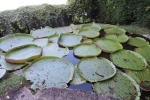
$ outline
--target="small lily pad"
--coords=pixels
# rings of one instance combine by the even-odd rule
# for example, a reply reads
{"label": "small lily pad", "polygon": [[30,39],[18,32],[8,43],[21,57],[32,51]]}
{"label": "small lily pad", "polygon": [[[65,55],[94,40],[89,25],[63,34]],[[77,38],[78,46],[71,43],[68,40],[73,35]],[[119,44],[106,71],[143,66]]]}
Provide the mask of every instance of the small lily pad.
{"label": "small lily pad", "polygon": [[106,27],[108,28],[104,28],[104,31],[108,34],[125,34],[126,32],[124,29],[116,27]]}
{"label": "small lily pad", "polygon": [[37,46],[38,45],[30,44],[28,45],[24,45],[17,47],[14,48],[9,50],[9,51],[5,53],[5,58],[7,62],[12,63],[24,63],[30,60],[33,60],[41,56],[42,54],[42,48]]}
{"label": "small lily pad", "polygon": [[123,49],[123,46],[118,42],[105,38],[97,38],[93,40],[96,45],[100,48],[102,49],[102,51],[109,53],[110,53]]}
{"label": "small lily pad", "polygon": [[59,34],[55,34],[50,36],[49,35],[48,40],[51,42],[58,42],[59,36]]}
{"label": "small lily pad", "polygon": [[101,49],[96,47],[94,44],[89,44],[85,43],[87,44],[84,43],[82,44],[80,44],[76,46],[73,50],[75,56],[82,57],[91,57],[100,55],[101,51]]}
{"label": "small lily pad", "polygon": [[132,38],[134,37],[130,37],[128,43],[129,44],[133,46],[139,47],[142,46],[148,46],[149,45],[149,41],[148,43],[144,38],[138,37]]}
{"label": "small lily pad", "polygon": [[79,61],[77,65],[77,70],[79,74],[80,75],[86,80],[90,82],[94,82],[101,81],[108,79],[112,77],[116,74],[116,69],[112,62],[104,58],[100,58],[95,57],[91,58],[84,58]]}
{"label": "small lily pad", "polygon": [[0,68],[2,68],[8,70],[16,70],[21,68],[25,66],[25,64],[11,64],[6,62],[4,54],[0,54],[0,66],[1,64]]}
{"label": "small lily pad", "polygon": [[107,34],[106,33],[105,38],[113,40],[117,42],[124,43],[128,41],[129,37],[125,34],[118,34],[114,33],[112,34]]}
{"label": "small lily pad", "polygon": [[143,56],[147,61],[150,65],[150,46],[141,46],[143,47],[136,48],[135,51],[136,52]]}
{"label": "small lily pad", "polygon": [[17,34],[11,34],[1,38],[0,41],[0,48],[4,51],[6,52],[11,49],[15,47],[27,44],[31,44],[34,39],[31,35],[27,34],[15,33]]}
{"label": "small lily pad", "polygon": [[147,63],[145,59],[146,58],[144,58],[139,54],[133,51],[127,50],[120,50],[120,51],[112,53],[110,56],[111,61],[117,66],[124,69],[137,70],[142,70],[147,67],[148,64]]}
{"label": "small lily pad", "polygon": [[81,35],[75,34],[61,34],[58,41],[58,44],[64,47],[73,47],[81,43],[82,37]]}
{"label": "small lily pad", "polygon": [[69,49],[67,48],[66,48],[58,47],[60,46],[56,43],[49,43],[48,45],[44,47],[42,52],[42,56],[53,56],[60,57],[61,58],[69,53]]}
{"label": "small lily pad", "polygon": [[0,79],[5,75],[6,71],[6,69],[1,69],[0,67]]}
{"label": "small lily pad", "polygon": [[33,61],[31,65],[25,69],[23,71],[26,79],[31,81],[32,82],[34,83],[31,85],[31,89],[36,90],[38,88],[42,90],[50,87],[67,87],[67,83],[71,80],[72,80],[73,75],[74,71],[74,66],[69,62],[68,61],[61,58],[49,56],[48,56],[43,57],[45,56],[41,57]]}
{"label": "small lily pad", "polygon": [[48,26],[44,27],[46,28],[42,28],[37,30],[31,30],[31,32],[30,32],[33,37],[36,38],[38,37],[39,38],[47,37],[52,35],[56,33],[56,30]]}
{"label": "small lily pad", "polygon": [[47,45],[48,43],[48,38],[43,38],[39,39],[35,39],[33,42],[33,44],[37,45],[38,46],[43,47]]}
{"label": "small lily pad", "polygon": [[83,29],[79,30],[79,33],[78,34],[82,35],[84,37],[91,38],[95,38],[99,36],[100,35],[99,31],[97,31],[90,29]]}
{"label": "small lily pad", "polygon": [[118,100],[140,100],[140,96],[141,96],[140,90],[138,84],[129,76],[124,73],[120,72],[116,72],[118,73],[112,78],[105,81],[97,82],[92,85],[93,88],[96,93],[105,95],[109,97],[109,96],[112,97],[116,98]]}
{"label": "small lily pad", "polygon": [[77,67],[75,65],[73,78],[70,82],[70,84],[72,84],[76,85],[81,84],[86,82],[87,81],[83,79],[77,72]]}

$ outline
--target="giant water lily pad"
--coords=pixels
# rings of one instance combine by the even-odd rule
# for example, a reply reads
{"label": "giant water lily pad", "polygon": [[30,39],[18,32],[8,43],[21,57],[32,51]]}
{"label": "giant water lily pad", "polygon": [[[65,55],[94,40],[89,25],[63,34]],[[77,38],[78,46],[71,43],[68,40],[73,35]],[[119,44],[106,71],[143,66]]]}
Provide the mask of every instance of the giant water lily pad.
{"label": "giant water lily pad", "polygon": [[21,68],[26,65],[24,64],[11,64],[6,62],[4,54],[0,54],[0,66],[1,64],[0,68],[2,68],[8,70],[16,70]]}
{"label": "giant water lily pad", "polygon": [[139,84],[142,89],[142,90],[149,91],[150,91],[150,69],[148,68],[146,69],[145,69],[141,71],[133,71],[129,70],[125,72],[130,76]]}
{"label": "giant water lily pad", "polygon": [[84,39],[82,43],[93,43],[93,40],[91,39]]}
{"label": "giant water lily pad", "polygon": [[104,28],[104,31],[108,34],[125,34],[126,32],[124,29],[116,27],[106,27],[108,28]]}
{"label": "giant water lily pad", "polygon": [[58,41],[58,44],[65,47],[73,47],[79,44],[80,44],[81,40],[82,40],[82,36],[77,34],[61,34]]}
{"label": "giant water lily pad", "polygon": [[50,36],[49,35],[48,40],[51,42],[58,42],[59,36],[59,34],[55,34]]}
{"label": "giant water lily pad", "polygon": [[70,26],[67,26],[63,27],[53,28],[56,30],[56,34],[60,34],[72,32],[72,30]]}
{"label": "giant water lily pad", "polygon": [[119,50],[123,49],[123,46],[118,42],[108,39],[104,38],[99,38],[101,39],[98,38],[93,40],[95,44],[105,52],[111,53]]}
{"label": "giant water lily pad", "polygon": [[34,60],[36,58],[40,57],[42,54],[42,48],[37,46],[38,45],[31,44],[29,45],[25,45],[17,47],[14,48],[9,50],[9,51],[5,53],[5,58],[7,62],[12,63],[24,63],[30,60]]}
{"label": "giant water lily pad", "polygon": [[43,57],[45,56],[41,57],[37,59],[32,62],[31,66],[30,66],[26,69],[24,69],[24,74],[26,79],[31,81],[32,82],[34,83],[31,85],[31,89],[36,90],[37,88],[42,89],[48,88],[51,87],[67,87],[67,83],[71,80],[72,80],[73,75],[74,71],[74,66],[69,62],[68,61],[61,58],[49,56],[48,56]]}
{"label": "giant water lily pad", "polygon": [[1,69],[0,67],[0,79],[5,75],[6,71],[6,69]]}
{"label": "giant water lily pad", "polygon": [[101,81],[108,79],[112,77],[116,74],[116,69],[112,62],[104,58],[100,58],[95,57],[91,58],[84,58],[79,61],[77,65],[77,70],[79,74],[80,75],[86,80],[90,82],[94,82]]}
{"label": "giant water lily pad", "polygon": [[140,96],[141,96],[140,90],[137,83],[129,76],[124,73],[120,72],[116,72],[118,73],[111,79],[105,80],[107,81],[98,82],[94,83],[92,87],[93,87],[94,91],[99,94],[101,94],[112,97],[116,98],[116,100],[140,100]]}
{"label": "giant water lily pad", "polygon": [[49,43],[48,45],[43,48],[42,55],[45,56],[52,56],[61,57],[61,58],[69,53],[69,49],[67,48],[66,48],[58,47],[60,46],[56,43]]}
{"label": "giant water lily pad", "polygon": [[7,51],[15,47],[27,44],[31,44],[31,42],[32,42],[34,38],[30,35],[28,34],[23,34],[17,33],[15,34],[11,34],[1,38],[0,41],[0,48],[4,51],[6,52]]}
{"label": "giant water lily pad", "polygon": [[89,44],[85,43],[87,44],[84,43],[82,44],[80,44],[76,46],[73,50],[75,56],[82,57],[91,57],[100,55],[101,51],[101,49],[96,47],[94,44]]}
{"label": "giant water lily pad", "polygon": [[48,43],[48,38],[43,38],[39,39],[35,39],[33,42],[33,44],[37,45],[38,46],[43,47],[47,45]]}
{"label": "giant water lily pad", "polygon": [[110,56],[111,61],[117,66],[124,69],[137,70],[141,70],[147,67],[147,63],[145,59],[146,58],[144,58],[139,54],[133,51],[127,50],[120,50],[120,51],[112,53]]}
{"label": "giant water lily pad", "polygon": [[114,33],[112,34],[107,34],[106,33],[105,38],[113,40],[118,42],[123,43],[127,42],[129,38],[126,34],[118,34]]}
{"label": "giant water lily pad", "polygon": [[78,73],[77,70],[77,65],[76,67],[75,65],[73,78],[70,82],[70,84],[72,84],[76,85],[81,84],[86,82],[86,80],[81,77]]}
{"label": "giant water lily pad", "polygon": [[101,29],[102,28],[98,25],[94,23],[90,25],[86,24],[88,25],[84,24],[86,25],[82,25],[81,29],[89,29],[94,30],[99,32]]}
{"label": "giant water lily pad", "polygon": [[135,51],[136,52],[143,56],[147,61],[150,65],[150,46],[141,46],[143,47],[136,48]]}
{"label": "giant water lily pad", "polygon": [[97,31],[90,29],[83,29],[79,30],[78,34],[82,35],[84,37],[91,38],[95,38],[99,36],[100,35],[99,31]]}
{"label": "giant water lily pad", "polygon": [[44,27],[46,28],[42,28],[37,30],[31,30],[30,34],[31,32],[31,34],[34,38],[38,38],[47,37],[56,33],[56,30],[48,26]]}
{"label": "giant water lily pad", "polygon": [[128,43],[129,44],[133,46],[139,47],[142,46],[148,46],[149,45],[149,41],[148,43],[144,38],[138,37],[132,38],[134,37],[130,37]]}

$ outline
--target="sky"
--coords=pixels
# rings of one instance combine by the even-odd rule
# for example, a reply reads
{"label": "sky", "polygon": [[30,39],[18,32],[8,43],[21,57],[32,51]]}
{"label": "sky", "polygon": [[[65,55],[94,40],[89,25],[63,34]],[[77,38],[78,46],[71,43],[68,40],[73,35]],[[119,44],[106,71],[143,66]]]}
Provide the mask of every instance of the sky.
{"label": "sky", "polygon": [[9,10],[15,9],[22,6],[33,5],[37,5],[44,4],[44,3],[57,5],[58,4],[66,4],[67,0],[0,0],[0,11]]}

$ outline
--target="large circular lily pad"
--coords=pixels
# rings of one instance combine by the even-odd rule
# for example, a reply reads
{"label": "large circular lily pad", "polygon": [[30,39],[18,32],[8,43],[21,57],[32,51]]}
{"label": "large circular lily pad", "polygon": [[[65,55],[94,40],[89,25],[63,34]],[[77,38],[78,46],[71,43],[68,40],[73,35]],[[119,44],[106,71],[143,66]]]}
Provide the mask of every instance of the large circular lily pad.
{"label": "large circular lily pad", "polygon": [[82,37],[81,35],[75,34],[61,34],[58,41],[58,44],[65,47],[73,47],[81,43]]}
{"label": "large circular lily pad", "polygon": [[136,52],[143,56],[147,61],[150,65],[150,46],[141,46],[143,47],[136,48],[135,51]]}
{"label": "large circular lily pad", "polygon": [[94,82],[101,81],[108,79],[112,77],[116,74],[116,69],[112,62],[104,58],[100,58],[95,57],[91,58],[84,58],[79,61],[77,65],[77,70],[79,74],[80,75],[86,80],[90,82]]}
{"label": "large circular lily pad", "polygon": [[125,34],[126,31],[124,29],[116,27],[106,27],[108,28],[104,28],[104,31],[108,34],[115,34],[113,33],[118,34]]}
{"label": "large circular lily pad", "polygon": [[124,43],[128,41],[129,37],[125,34],[118,34],[114,33],[112,34],[107,34],[106,33],[105,38],[113,40],[117,42]]}
{"label": "large circular lily pad", "polygon": [[140,96],[141,96],[140,90],[138,84],[129,76],[124,73],[120,72],[116,72],[118,73],[111,79],[105,80],[107,81],[98,82],[94,83],[92,87],[93,87],[94,91],[99,94],[101,94],[115,98],[117,99],[115,100],[140,100]]}
{"label": "large circular lily pad", "polygon": [[48,45],[44,47],[42,52],[42,56],[53,56],[60,57],[61,58],[69,53],[69,49],[66,47],[67,48],[58,47],[60,46],[56,43],[49,43]]}
{"label": "large circular lily pad", "polygon": [[91,29],[99,32],[101,29],[102,28],[98,25],[94,23],[90,25],[82,25],[81,29]]}
{"label": "large circular lily pad", "polygon": [[146,58],[144,58],[139,54],[133,51],[127,50],[120,50],[120,51],[112,53],[110,56],[111,61],[117,66],[124,69],[137,70],[141,70],[147,67],[147,63],[145,59]]}
{"label": "large circular lily pad", "polygon": [[5,53],[5,58],[7,62],[12,63],[24,63],[30,60],[34,60],[36,58],[40,57],[42,54],[42,48],[37,46],[38,45],[31,44],[29,45],[25,45],[17,47],[14,48],[9,50],[9,51]]}
{"label": "large circular lily pad", "polygon": [[31,30],[31,32],[30,32],[33,37],[36,38],[41,38],[50,36],[56,33],[56,30],[48,26],[44,27],[46,28],[42,28],[37,30]]}
{"label": "large circular lily pad", "polygon": [[34,38],[30,35],[28,34],[23,34],[17,33],[15,34],[11,34],[1,38],[0,41],[0,49],[1,49],[6,52],[7,51],[15,47],[27,44],[31,44]]}
{"label": "large circular lily pad", "polygon": [[129,44],[133,46],[139,47],[142,46],[148,46],[149,45],[149,41],[148,43],[144,38],[138,37],[132,38],[134,37],[130,37],[128,43]]}
{"label": "large circular lily pad", "polygon": [[[140,85],[141,89],[146,91],[150,91],[150,69],[149,68],[139,71],[133,71],[129,70],[125,72],[130,76]],[[144,85],[145,85],[145,86],[144,87]]]}
{"label": "large circular lily pad", "polygon": [[97,31],[90,29],[80,29],[78,33],[79,34],[83,36],[84,37],[91,38],[95,38],[99,36],[100,35],[99,31]]}
{"label": "large circular lily pad", "polygon": [[102,49],[102,51],[110,53],[123,49],[123,47],[120,43],[109,39],[103,38],[98,38],[93,40],[96,45],[100,48]]}
{"label": "large circular lily pad", "polygon": [[1,66],[0,67],[7,70],[16,70],[21,68],[25,66],[25,64],[13,64],[7,63],[5,59],[5,55],[4,54],[0,54],[0,64]]}
{"label": "large circular lily pad", "polygon": [[44,89],[51,87],[67,87],[67,83],[71,80],[72,80],[73,75],[74,71],[74,66],[69,62],[68,61],[61,58],[49,56],[48,56],[43,57],[45,56],[41,57],[33,61],[31,65],[25,69],[24,70],[24,74],[26,79],[31,81],[32,82],[34,83],[31,85],[31,89],[36,90],[38,88],[43,90]]}
{"label": "large circular lily pad", "polygon": [[92,44],[82,43],[84,44],[80,44],[76,46],[73,50],[75,56],[82,57],[91,57],[100,55],[101,51],[101,49],[96,47],[94,44]]}

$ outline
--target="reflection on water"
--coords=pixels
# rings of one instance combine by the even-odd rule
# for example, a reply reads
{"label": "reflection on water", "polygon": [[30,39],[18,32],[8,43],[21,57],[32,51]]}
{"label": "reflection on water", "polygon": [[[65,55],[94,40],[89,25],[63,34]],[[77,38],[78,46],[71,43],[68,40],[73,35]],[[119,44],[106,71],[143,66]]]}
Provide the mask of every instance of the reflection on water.
{"label": "reflection on water", "polygon": [[65,59],[69,61],[75,66],[78,62],[79,59],[75,57],[74,58],[73,50],[69,50],[69,54],[67,56],[63,57]]}
{"label": "reflection on water", "polygon": [[93,91],[91,84],[86,82],[87,83],[85,83],[78,85],[72,85],[72,84],[67,88],[74,89],[79,89],[87,91]]}

